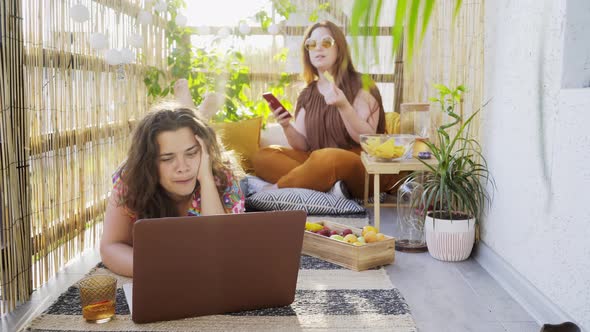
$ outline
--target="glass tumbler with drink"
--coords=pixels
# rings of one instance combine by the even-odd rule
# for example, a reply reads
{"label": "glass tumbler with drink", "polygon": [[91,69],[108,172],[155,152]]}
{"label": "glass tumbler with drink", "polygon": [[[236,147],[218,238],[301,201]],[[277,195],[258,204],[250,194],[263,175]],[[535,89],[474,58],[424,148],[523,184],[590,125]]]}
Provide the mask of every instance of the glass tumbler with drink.
{"label": "glass tumbler with drink", "polygon": [[116,295],[117,279],[111,276],[105,275],[93,275],[85,278],[78,282],[83,317],[87,322],[98,323],[104,323],[110,321],[115,314]]}

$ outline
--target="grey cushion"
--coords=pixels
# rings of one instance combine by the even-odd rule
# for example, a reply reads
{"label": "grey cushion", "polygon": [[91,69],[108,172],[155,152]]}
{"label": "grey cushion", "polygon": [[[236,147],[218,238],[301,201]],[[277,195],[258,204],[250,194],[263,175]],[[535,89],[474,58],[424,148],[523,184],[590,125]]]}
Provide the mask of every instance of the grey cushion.
{"label": "grey cushion", "polygon": [[308,215],[338,215],[363,213],[366,211],[364,207],[352,200],[339,197],[331,194],[308,189],[296,188],[283,188],[281,189],[269,190],[256,193],[246,198],[246,206],[247,210],[269,211],[282,210],[305,210]]}

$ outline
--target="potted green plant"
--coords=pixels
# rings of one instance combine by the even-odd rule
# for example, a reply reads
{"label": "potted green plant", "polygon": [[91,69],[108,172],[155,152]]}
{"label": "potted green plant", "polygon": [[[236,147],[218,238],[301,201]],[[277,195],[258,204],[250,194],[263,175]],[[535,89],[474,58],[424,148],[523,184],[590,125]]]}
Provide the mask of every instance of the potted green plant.
{"label": "potted green plant", "polygon": [[430,100],[440,105],[442,111],[453,120],[436,128],[436,142],[425,142],[437,163],[433,165],[425,163],[427,170],[414,172],[402,179],[403,183],[418,182],[422,184],[422,194],[416,196],[410,203],[412,207],[418,209],[424,217],[424,230],[429,253],[436,259],[447,261],[460,261],[469,257],[475,240],[475,224],[480,218],[486,206],[491,200],[487,190],[489,183],[494,189],[495,185],[489,173],[486,160],[481,152],[480,143],[469,133],[469,126],[479,110],[475,112],[465,120],[454,111],[466,89],[462,85],[452,89],[443,85],[435,85],[439,96]]}

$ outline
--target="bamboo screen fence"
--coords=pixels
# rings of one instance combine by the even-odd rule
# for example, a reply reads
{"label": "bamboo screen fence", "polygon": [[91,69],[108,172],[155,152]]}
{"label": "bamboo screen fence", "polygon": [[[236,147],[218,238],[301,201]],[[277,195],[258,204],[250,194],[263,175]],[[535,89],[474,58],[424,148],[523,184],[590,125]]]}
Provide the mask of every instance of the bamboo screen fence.
{"label": "bamboo screen fence", "polygon": [[[436,1],[431,20],[421,51],[416,53],[411,63],[406,62],[404,68],[404,91],[403,98],[404,102],[428,102],[429,97],[437,96],[437,91],[433,88],[434,83],[446,84],[453,87],[462,84],[468,89],[460,108],[461,115],[465,118],[483,106],[484,82],[484,0],[471,0],[464,1],[454,23],[453,18],[455,1]],[[431,104],[431,111],[432,123],[439,124],[450,120],[443,117],[443,113],[438,109],[436,104]],[[479,133],[479,115],[474,118],[470,128],[471,133],[477,137]]]}
{"label": "bamboo screen fence", "polygon": [[[250,69],[252,83],[247,94],[252,99],[260,98],[261,94],[268,88],[268,83],[279,81],[281,73],[287,73],[291,81],[285,92],[286,99],[290,100],[295,103],[298,93],[304,86],[300,76],[302,71],[301,58],[301,47],[304,32],[310,24],[310,17],[317,13],[319,20],[326,19],[332,21],[342,28],[347,36],[350,46],[352,41],[349,28],[352,5],[352,1],[333,0],[327,1],[291,0],[297,11],[290,14],[288,19],[280,24],[279,32],[273,35],[270,31],[264,31],[257,22],[251,19],[245,21],[251,24],[251,30],[246,37],[237,33],[236,26],[227,26],[222,23],[206,27],[206,33],[202,33],[198,21],[188,21],[193,30],[192,44],[197,47],[210,47],[215,46],[219,49],[225,50],[231,47],[245,54],[245,63]],[[357,70],[371,75],[381,92],[386,113],[394,111],[396,104],[394,94],[395,81],[402,77],[395,74],[394,62],[392,56],[391,26],[393,22],[393,15],[384,14],[388,19],[383,20],[378,31],[377,37],[378,43],[376,52],[360,37],[359,42],[360,53],[353,54],[353,62]],[[218,37],[222,30],[228,28],[235,33],[219,42]],[[391,3],[383,9],[391,13],[395,10],[392,1],[384,1]],[[191,2],[187,7],[196,9],[203,7],[196,2]],[[281,61],[277,60],[277,56],[285,51],[285,59]],[[275,21],[280,21],[284,18],[275,13],[273,13]],[[320,3],[325,5],[325,9],[320,9]],[[367,33],[368,29],[362,29],[363,33]],[[397,99],[401,101],[401,94]]]}
{"label": "bamboo screen fence", "polygon": [[[139,25],[136,17],[145,0],[14,0],[4,1],[0,9],[0,54],[1,58],[0,103],[1,107],[0,148],[2,218],[0,280],[0,314],[12,310],[17,304],[27,300],[31,291],[44,283],[72,258],[86,248],[94,246],[99,238],[106,196],[111,188],[110,174],[124,158],[130,130],[129,120],[139,118],[150,106],[143,80],[146,66],[156,66],[165,71],[167,54],[164,22],[156,19],[152,25]],[[396,1],[386,0],[384,5],[376,50],[359,40],[360,53],[353,58],[358,71],[371,74],[381,90],[386,111],[397,111],[402,100],[412,102],[421,102],[433,95],[432,83],[460,82],[468,86],[472,94],[465,104],[472,108],[481,100],[483,67],[482,28],[483,0],[465,1],[454,29],[450,28],[452,17],[451,1],[437,2],[424,48],[416,52],[411,66],[403,63],[400,52],[397,59],[391,57],[391,32]],[[301,71],[299,47],[310,13],[317,9],[316,1],[295,0],[298,12],[285,23],[275,36],[254,26],[248,36],[227,38],[227,44],[244,52],[252,81],[249,98],[256,97],[285,71],[294,78],[286,93],[293,102],[302,86],[297,75]],[[144,39],[144,49],[135,50],[135,63],[122,66],[111,66],[104,62],[103,52],[89,47],[90,35],[96,31],[108,34],[111,49],[126,47],[130,33],[141,33]],[[330,0],[328,9],[319,13],[320,18],[332,20],[348,31],[352,1]],[[90,19],[84,23],[76,23],[68,17],[69,7],[80,2],[90,9]],[[221,26],[211,26],[208,34],[194,33],[193,44],[198,47],[210,43]],[[286,61],[278,62],[272,57],[287,48]],[[252,46],[262,39],[266,39],[266,50]],[[188,23],[196,28],[199,22],[192,22]]]}
{"label": "bamboo screen fence", "polygon": [[0,167],[2,174],[0,181],[1,208],[0,248],[1,252],[0,269],[0,313],[13,308],[15,303],[14,299],[26,300],[31,292],[31,257],[25,254],[32,251],[30,239],[31,235],[29,224],[30,218],[30,199],[28,162],[29,156],[28,150],[27,115],[25,108],[25,102],[24,81],[22,63],[23,53],[23,36],[19,2],[9,3],[3,2],[0,8],[0,63],[0,103],[1,107],[0,128]]}
{"label": "bamboo screen fence", "polygon": [[[110,175],[125,156],[130,129],[128,120],[139,117],[148,107],[147,93],[143,81],[146,64],[165,69],[166,45],[162,25],[139,26],[136,21],[141,1],[89,0],[24,0],[20,1],[3,1],[0,14],[2,41],[2,119],[1,138],[2,160],[2,263],[0,270],[1,313],[10,311],[20,302],[27,300],[31,291],[45,282],[70,260],[86,248],[94,246],[99,237],[106,196],[112,186]],[[89,37],[94,32],[107,33],[110,48],[126,47],[130,33],[141,33],[144,37],[144,49],[135,53],[136,63],[112,67],[103,60],[103,52],[89,47]],[[70,7],[80,2],[90,10],[90,19],[83,23],[74,22],[68,15]]]}

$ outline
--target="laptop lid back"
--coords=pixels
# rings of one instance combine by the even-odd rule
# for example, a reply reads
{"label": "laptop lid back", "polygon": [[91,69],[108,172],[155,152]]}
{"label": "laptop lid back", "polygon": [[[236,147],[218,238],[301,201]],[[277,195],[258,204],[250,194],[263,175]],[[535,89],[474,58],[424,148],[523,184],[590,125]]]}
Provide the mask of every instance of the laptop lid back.
{"label": "laptop lid back", "polygon": [[166,218],[138,220],[134,227],[134,255],[133,302],[132,321],[141,323],[272,307],[286,306],[293,302],[299,267],[306,215],[305,211],[277,211],[209,216]]}

